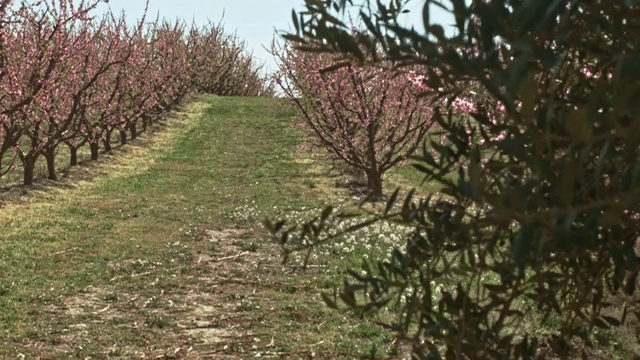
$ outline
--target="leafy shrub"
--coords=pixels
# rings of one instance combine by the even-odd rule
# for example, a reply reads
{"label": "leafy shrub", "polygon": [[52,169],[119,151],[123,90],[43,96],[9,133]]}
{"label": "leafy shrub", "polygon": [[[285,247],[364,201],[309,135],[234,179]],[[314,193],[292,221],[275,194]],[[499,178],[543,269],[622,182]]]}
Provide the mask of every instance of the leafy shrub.
{"label": "leafy shrub", "polygon": [[[390,219],[415,226],[403,249],[398,249],[389,260],[364,265],[362,271],[353,271],[350,278],[334,296],[324,295],[330,307],[343,303],[352,309],[378,310],[393,302],[397,305],[396,320],[386,324],[412,345],[415,358],[478,359],[536,358],[544,348],[563,358],[581,354],[586,358],[591,348],[608,341],[606,330],[640,317],[636,287],[639,268],[637,244],[640,204],[640,66],[639,39],[640,9],[634,1],[571,1],[507,0],[441,1],[426,0],[423,13],[425,32],[399,26],[400,2],[377,2],[377,9],[359,13],[371,34],[361,33],[376,48],[385,48],[385,57],[409,66],[422,65],[426,84],[432,95],[442,100],[434,110],[437,124],[447,131],[446,143],[426,142],[423,156],[415,157],[415,166],[425,174],[425,181],[438,182],[444,195],[417,200],[410,194],[396,207],[397,195],[391,197],[383,214],[346,230],[356,230],[377,220]],[[303,48],[323,52],[343,52],[364,63],[380,61],[355,45],[352,29],[338,19],[351,1],[307,1],[307,8],[295,22],[297,32],[286,36]],[[322,215],[295,228],[280,222],[269,224],[273,234],[278,234],[286,253],[308,250],[335,239],[334,222],[341,220],[328,208]],[[435,6],[449,11],[458,33],[448,36],[441,25],[429,20]],[[455,99],[473,99],[473,106],[462,112]],[[522,326],[534,322],[549,330],[533,333]],[[453,281],[456,285],[435,290],[436,285]]]}

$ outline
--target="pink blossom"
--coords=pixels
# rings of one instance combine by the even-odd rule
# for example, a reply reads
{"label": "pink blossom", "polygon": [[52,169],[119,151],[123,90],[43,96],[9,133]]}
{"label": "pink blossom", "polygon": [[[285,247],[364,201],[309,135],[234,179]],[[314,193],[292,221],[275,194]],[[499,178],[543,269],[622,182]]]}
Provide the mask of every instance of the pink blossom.
{"label": "pink blossom", "polygon": [[410,71],[408,74],[408,80],[415,86],[416,86],[421,89],[425,89],[426,88],[425,79],[424,75],[416,75],[415,71]]}
{"label": "pink blossom", "polygon": [[459,111],[465,114],[468,114],[473,112],[476,111],[475,106],[471,101],[457,97],[458,98],[455,98],[453,102],[453,106]]}

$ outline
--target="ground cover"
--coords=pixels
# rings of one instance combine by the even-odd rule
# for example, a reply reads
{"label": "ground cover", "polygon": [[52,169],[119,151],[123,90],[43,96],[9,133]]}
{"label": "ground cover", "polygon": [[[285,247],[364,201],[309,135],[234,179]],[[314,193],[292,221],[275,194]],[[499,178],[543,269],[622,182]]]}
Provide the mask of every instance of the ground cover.
{"label": "ground cover", "polygon": [[[0,357],[49,358],[251,358],[255,357],[320,358],[353,358],[369,354],[373,343],[382,357],[398,357],[392,335],[378,325],[361,323],[359,317],[326,309],[318,293],[329,291],[341,281],[340,273],[359,264],[364,254],[385,256],[393,245],[402,241],[392,224],[349,239],[317,254],[311,267],[304,272],[295,260],[282,266],[278,245],[272,242],[260,222],[267,216],[303,217],[329,203],[351,208],[358,202],[358,186],[345,181],[339,170],[315,154],[297,152],[299,137],[287,124],[292,114],[282,99],[203,97],[183,106],[174,116],[181,121],[164,120],[156,129],[95,162],[64,171],[65,178],[59,182],[37,181],[35,187],[10,187],[1,194],[0,225]],[[410,170],[403,169],[391,177],[411,176]]]}

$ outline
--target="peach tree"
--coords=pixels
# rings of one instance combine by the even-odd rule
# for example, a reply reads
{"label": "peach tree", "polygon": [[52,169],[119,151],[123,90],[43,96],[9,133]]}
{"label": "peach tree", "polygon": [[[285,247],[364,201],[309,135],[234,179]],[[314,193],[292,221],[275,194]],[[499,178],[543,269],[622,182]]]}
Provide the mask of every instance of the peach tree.
{"label": "peach tree", "polygon": [[433,124],[430,98],[420,95],[422,83],[407,71],[396,71],[391,62],[380,63],[375,66],[362,66],[353,61],[344,60],[329,54],[303,52],[288,44],[281,46],[274,44],[272,52],[279,62],[278,83],[286,97],[290,99],[300,113],[294,121],[308,132],[309,144],[326,150],[331,156],[366,174],[367,188],[377,199],[383,195],[383,175],[390,169],[407,159],[419,146]]}

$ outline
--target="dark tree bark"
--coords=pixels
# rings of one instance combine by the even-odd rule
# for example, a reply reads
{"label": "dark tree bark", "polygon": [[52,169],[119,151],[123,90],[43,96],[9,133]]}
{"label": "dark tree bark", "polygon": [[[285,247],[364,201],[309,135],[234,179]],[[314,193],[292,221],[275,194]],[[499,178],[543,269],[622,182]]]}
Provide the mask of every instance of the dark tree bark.
{"label": "dark tree bark", "polygon": [[48,179],[55,180],[57,180],[57,176],[55,166],[55,147],[53,147],[47,150],[43,155],[45,158],[47,163]]}
{"label": "dark tree bark", "polygon": [[97,142],[91,142],[89,143],[91,154],[91,160],[98,160],[99,156],[99,143]]}
{"label": "dark tree bark", "polygon": [[70,154],[70,166],[77,166],[78,162],[78,158],[77,154],[78,148],[76,147],[69,146]]}
{"label": "dark tree bark", "polygon": [[370,169],[366,171],[368,185],[367,186],[368,190],[372,193],[374,199],[380,199],[383,195],[382,174],[379,172]]}
{"label": "dark tree bark", "polygon": [[112,151],[111,140],[111,131],[107,131],[103,140],[103,145],[105,149],[106,152],[110,152]]}
{"label": "dark tree bark", "polygon": [[137,129],[136,124],[134,121],[129,127],[131,134],[131,139],[134,140],[137,138]]}
{"label": "dark tree bark", "polygon": [[27,154],[23,161],[24,170],[23,183],[25,185],[33,185],[34,179],[35,165],[37,158],[37,154]]}
{"label": "dark tree bark", "polygon": [[120,141],[121,145],[126,145],[127,143],[127,135],[125,130],[121,130],[119,131],[120,135]]}

